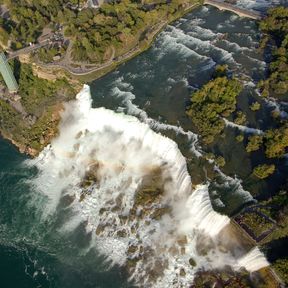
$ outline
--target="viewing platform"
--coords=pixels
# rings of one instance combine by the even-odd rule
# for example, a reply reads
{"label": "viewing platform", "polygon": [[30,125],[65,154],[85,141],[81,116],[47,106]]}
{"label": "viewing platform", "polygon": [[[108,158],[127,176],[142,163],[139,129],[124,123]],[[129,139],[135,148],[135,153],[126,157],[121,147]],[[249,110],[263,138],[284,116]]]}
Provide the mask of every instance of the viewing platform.
{"label": "viewing platform", "polygon": [[2,51],[0,54],[0,72],[5,82],[10,93],[14,93],[17,92],[18,88],[18,86],[17,82],[15,78],[12,70],[4,53]]}
{"label": "viewing platform", "polygon": [[254,11],[252,11],[242,8],[240,8],[232,4],[219,0],[204,0],[204,5],[210,5],[215,7],[219,9],[220,10],[225,10],[230,11],[235,13],[241,17],[245,17],[256,20],[261,20],[264,16],[262,13]]}

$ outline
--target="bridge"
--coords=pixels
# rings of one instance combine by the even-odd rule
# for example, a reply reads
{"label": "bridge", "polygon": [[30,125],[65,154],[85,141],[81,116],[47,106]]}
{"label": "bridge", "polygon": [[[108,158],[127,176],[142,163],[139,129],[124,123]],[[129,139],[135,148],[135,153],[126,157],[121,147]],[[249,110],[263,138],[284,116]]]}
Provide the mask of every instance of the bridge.
{"label": "bridge", "polygon": [[259,12],[247,10],[247,9],[236,7],[236,6],[220,0],[204,0],[204,5],[210,5],[215,7],[219,9],[220,10],[225,10],[230,11],[235,13],[241,17],[245,17],[256,20],[260,20],[262,19],[264,15]]}

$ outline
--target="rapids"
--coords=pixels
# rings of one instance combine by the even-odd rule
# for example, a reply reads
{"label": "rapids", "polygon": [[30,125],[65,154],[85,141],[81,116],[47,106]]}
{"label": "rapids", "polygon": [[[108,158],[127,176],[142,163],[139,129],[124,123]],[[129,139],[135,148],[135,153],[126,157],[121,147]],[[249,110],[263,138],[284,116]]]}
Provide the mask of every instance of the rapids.
{"label": "rapids", "polygon": [[[89,87],[85,87],[75,101],[67,104],[63,113],[59,136],[35,159],[31,160],[17,152],[13,146],[0,139],[0,265],[1,287],[22,287],[101,288],[154,287],[189,287],[198,271],[220,268],[239,270],[243,266],[251,272],[269,264],[258,249],[242,245],[243,235],[234,231],[233,221],[228,218],[247,205],[255,201],[249,192],[258,193],[272,192],[263,184],[247,182],[253,166],[243,144],[232,142],[239,133],[260,133],[269,127],[271,120],[264,111],[275,109],[280,112],[282,117],[287,117],[287,106],[274,104],[273,99],[264,100],[258,94],[256,82],[262,78],[267,68],[263,58],[257,49],[260,35],[256,22],[203,5],[169,26],[159,34],[151,48],[102,78],[90,83],[93,105],[92,109]],[[225,130],[225,138],[220,137],[212,152],[225,157],[226,165],[221,169],[210,163],[216,177],[212,181],[201,156],[206,155],[198,141],[198,135],[192,131],[191,122],[185,115],[185,108],[189,103],[192,91],[196,90],[209,80],[217,64],[227,64],[230,71],[243,80],[245,86],[237,105],[247,115],[248,127],[240,126],[236,127],[230,117]],[[266,0],[245,0],[237,2],[261,10],[273,2]],[[263,107],[256,113],[250,111],[249,106],[256,101]]]}

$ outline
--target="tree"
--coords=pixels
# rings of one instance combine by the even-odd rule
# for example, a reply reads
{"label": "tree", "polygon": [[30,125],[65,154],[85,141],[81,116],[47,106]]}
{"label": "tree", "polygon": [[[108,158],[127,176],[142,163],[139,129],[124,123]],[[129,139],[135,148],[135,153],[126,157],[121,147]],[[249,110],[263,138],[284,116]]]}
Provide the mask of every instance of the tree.
{"label": "tree", "polygon": [[266,164],[261,164],[263,165],[259,165],[253,169],[253,175],[257,177],[257,178],[264,179],[273,174],[275,170],[275,165],[273,164],[270,165]]}
{"label": "tree", "polygon": [[263,136],[259,135],[253,135],[248,138],[248,143],[246,147],[246,151],[249,153],[250,152],[257,151],[263,143]]}
{"label": "tree", "polygon": [[229,79],[226,77],[219,77],[210,81],[199,90],[193,93],[191,99],[191,104],[187,110],[187,114],[191,119],[193,123],[202,136],[202,141],[206,144],[213,142],[216,135],[220,134],[223,130],[225,126],[223,118],[228,116],[236,109],[236,98],[242,89],[240,82],[234,79]]}
{"label": "tree", "polygon": [[236,136],[236,141],[239,142],[243,142],[244,138],[244,135],[242,134],[240,134]]}
{"label": "tree", "polygon": [[258,102],[257,101],[253,102],[250,106],[250,109],[253,111],[257,111],[261,108],[261,104]]}
{"label": "tree", "polygon": [[237,111],[236,114],[236,118],[234,120],[235,123],[239,125],[244,125],[246,122],[246,116],[243,111]]}
{"label": "tree", "polygon": [[283,156],[286,152],[286,148],[288,147],[288,123],[285,123],[284,125],[277,129],[271,129],[265,132],[264,139],[266,148],[265,153],[268,158],[283,157]]}
{"label": "tree", "polygon": [[282,258],[284,259],[279,259],[274,262],[272,266],[276,271],[279,275],[286,285],[288,285],[288,258]]}
{"label": "tree", "polygon": [[287,51],[288,47],[288,8],[282,7],[281,6],[268,10],[268,16],[260,22],[260,28],[264,35],[262,39],[261,47],[263,48],[267,45],[273,45],[273,59],[269,66],[269,77],[265,82],[261,81],[261,91],[263,96],[268,96],[271,92],[275,94],[284,94],[288,92],[288,55]]}

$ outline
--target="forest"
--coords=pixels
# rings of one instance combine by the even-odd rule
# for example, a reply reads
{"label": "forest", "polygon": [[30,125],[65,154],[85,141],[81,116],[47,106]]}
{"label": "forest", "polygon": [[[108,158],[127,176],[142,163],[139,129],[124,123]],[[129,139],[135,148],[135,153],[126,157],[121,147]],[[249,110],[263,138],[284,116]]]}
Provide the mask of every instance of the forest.
{"label": "forest", "polygon": [[1,18],[0,23],[0,43],[7,45],[8,39],[12,40],[11,48],[15,50],[25,47],[30,43],[36,43],[44,28],[47,27],[55,32],[61,27],[61,32],[66,39],[71,40],[73,44],[71,56],[75,62],[94,63],[101,63],[124,54],[141,42],[145,41],[151,32],[161,21],[168,22],[179,16],[188,5],[201,2],[198,0],[182,0],[158,1],[150,3],[152,1],[140,1],[134,0],[112,1],[105,3],[98,9],[87,8],[79,10],[79,5],[84,4],[78,1],[58,0],[45,1],[35,0],[1,0],[0,3],[4,3],[9,8],[10,18],[6,19]]}
{"label": "forest", "polygon": [[196,92],[192,94],[190,107],[188,107],[187,114],[191,119],[196,128],[202,137],[202,141],[206,144],[209,144],[213,142],[215,137],[221,133],[224,130],[225,124],[223,117],[228,117],[236,108],[236,97],[238,96],[242,89],[241,83],[235,79],[229,79],[225,76],[223,77],[217,77],[209,82]]}
{"label": "forest", "polygon": [[279,96],[288,92],[288,21],[287,23],[288,15],[288,9],[280,6],[269,10],[268,16],[262,20],[260,24],[260,28],[264,35],[261,42],[261,47],[266,49],[268,53],[272,53],[272,60],[269,65],[269,77],[264,80],[259,82],[259,86],[264,97],[273,96]]}

